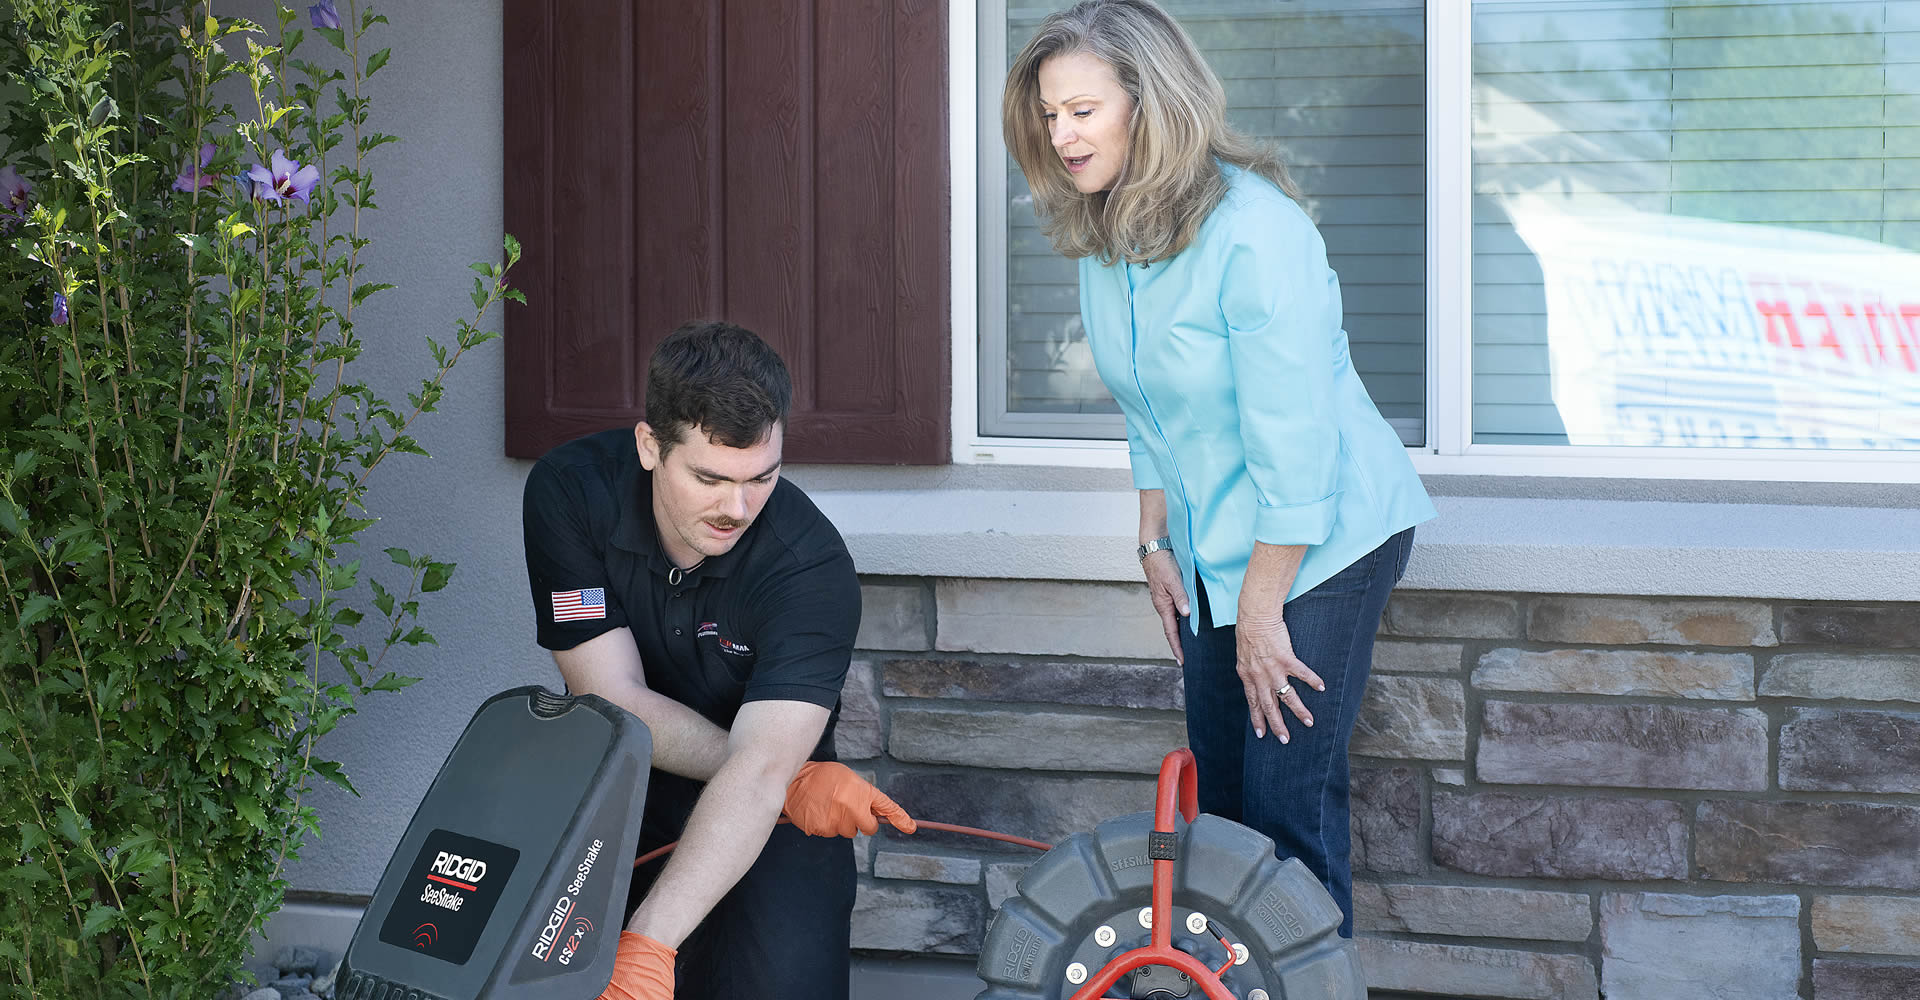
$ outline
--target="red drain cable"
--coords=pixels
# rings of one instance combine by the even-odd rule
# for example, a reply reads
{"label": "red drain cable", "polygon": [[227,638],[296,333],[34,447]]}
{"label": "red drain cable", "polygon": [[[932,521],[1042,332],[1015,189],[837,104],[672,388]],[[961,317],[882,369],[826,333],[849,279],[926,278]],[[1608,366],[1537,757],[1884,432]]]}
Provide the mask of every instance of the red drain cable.
{"label": "red drain cable", "polygon": [[1176,813],[1190,824],[1197,818],[1197,766],[1190,750],[1178,747],[1163,758],[1157,789],[1154,828],[1149,837],[1149,856],[1152,862],[1151,940],[1147,946],[1131,950],[1110,961],[1075,991],[1070,1000],[1114,1000],[1105,993],[1122,976],[1146,965],[1163,965],[1188,976],[1212,1000],[1237,1000],[1219,979],[1236,956],[1223,936],[1220,942],[1230,950],[1228,962],[1219,972],[1171,944],[1172,886],[1176,856]]}
{"label": "red drain cable", "polygon": [[[954,833],[1004,842],[1043,851],[1051,850],[1052,845],[1039,841],[1008,834],[968,826],[921,820],[917,822],[917,829]],[[641,855],[634,862],[635,868],[670,852],[678,845],[675,841]],[[778,820],[779,825],[791,822],[783,817]]]}

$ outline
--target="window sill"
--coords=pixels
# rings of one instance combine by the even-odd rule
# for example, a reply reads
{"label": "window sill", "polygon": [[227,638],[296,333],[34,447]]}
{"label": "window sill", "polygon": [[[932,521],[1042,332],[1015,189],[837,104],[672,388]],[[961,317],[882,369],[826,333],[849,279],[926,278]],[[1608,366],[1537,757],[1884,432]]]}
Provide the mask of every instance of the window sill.
{"label": "window sill", "polygon": [[[1768,499],[1622,499],[1617,480],[1589,491],[1599,495],[1477,496],[1474,480],[1427,480],[1441,518],[1421,526],[1403,587],[1414,589],[1920,602],[1920,508],[1874,505],[1874,499],[1787,489]],[[810,467],[787,470],[841,530],[862,574],[1136,582],[1136,496],[1121,470],[947,466],[926,468]],[[1555,483],[1509,480],[1509,490]],[[1576,487],[1542,492],[1581,493]]]}

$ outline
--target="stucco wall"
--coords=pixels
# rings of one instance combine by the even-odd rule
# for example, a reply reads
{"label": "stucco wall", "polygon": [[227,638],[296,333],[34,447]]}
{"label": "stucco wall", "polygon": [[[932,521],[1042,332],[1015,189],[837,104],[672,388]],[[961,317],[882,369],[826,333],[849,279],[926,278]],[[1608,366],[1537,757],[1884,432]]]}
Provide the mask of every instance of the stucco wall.
{"label": "stucco wall", "polygon": [[[322,817],[322,834],[287,871],[293,891],[367,895],[438,766],[479,701],[501,688],[533,682],[559,683],[550,659],[531,639],[518,515],[526,464],[503,457],[503,352],[496,341],[470,354],[454,371],[438,413],[421,418],[417,436],[434,458],[399,456],[375,473],[368,508],[381,521],[366,534],[362,557],[367,567],[392,569],[381,549],[396,545],[459,563],[451,586],[424,605],[423,620],[440,645],[394,651],[385,667],[425,679],[401,693],[368,697],[360,714],[343,722],[324,747],[344,763],[361,798],[324,784],[313,800]],[[469,262],[500,254],[500,4],[483,0],[463,4],[426,3],[387,8],[393,24],[375,27],[372,45],[393,47],[392,61],[371,80],[377,129],[402,136],[403,142],[382,148],[373,163],[380,207],[365,222],[375,241],[366,253],[366,279],[399,285],[368,300],[357,321],[367,347],[357,374],[397,401],[430,369],[424,336],[449,340],[455,319],[471,313]]]}

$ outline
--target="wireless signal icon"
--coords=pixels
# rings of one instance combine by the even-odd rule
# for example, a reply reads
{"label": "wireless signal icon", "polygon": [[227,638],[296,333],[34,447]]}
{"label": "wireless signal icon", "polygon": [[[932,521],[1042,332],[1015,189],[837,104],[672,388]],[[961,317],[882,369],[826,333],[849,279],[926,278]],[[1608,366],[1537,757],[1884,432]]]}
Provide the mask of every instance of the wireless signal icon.
{"label": "wireless signal icon", "polygon": [[591,921],[583,916],[576,916],[572,923],[572,933],[577,936],[583,935],[595,929]]}
{"label": "wireless signal icon", "polygon": [[415,928],[413,935],[413,942],[414,946],[424,949],[430,948],[436,941],[439,932],[437,927],[432,923],[424,923]]}

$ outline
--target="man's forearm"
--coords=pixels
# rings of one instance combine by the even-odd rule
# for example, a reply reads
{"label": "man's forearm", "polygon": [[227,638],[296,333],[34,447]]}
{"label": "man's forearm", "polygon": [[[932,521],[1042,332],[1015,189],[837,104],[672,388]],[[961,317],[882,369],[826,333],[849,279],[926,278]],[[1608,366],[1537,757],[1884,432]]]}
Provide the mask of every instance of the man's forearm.
{"label": "man's forearm", "polygon": [[645,687],[623,685],[615,691],[594,691],[632,713],[648,726],[653,744],[652,766],[669,773],[704,781],[712,781],[727,758],[728,732],[690,708]]}
{"label": "man's forearm", "polygon": [[703,781],[711,779],[727,755],[728,732],[690,708],[650,689],[645,681],[645,672],[630,629],[620,626],[570,649],[553,651],[554,661],[572,694],[596,693],[640,718],[650,730],[653,744],[653,766],[670,773]]}
{"label": "man's forearm", "polygon": [[780,813],[791,770],[784,765],[746,755],[729,757],[711,777],[686,825],[680,843],[666,867],[626,927],[676,949],[726,892],[730,891],[759,856]]}

